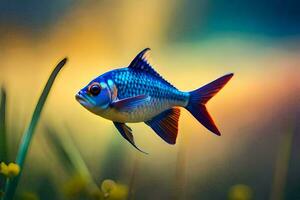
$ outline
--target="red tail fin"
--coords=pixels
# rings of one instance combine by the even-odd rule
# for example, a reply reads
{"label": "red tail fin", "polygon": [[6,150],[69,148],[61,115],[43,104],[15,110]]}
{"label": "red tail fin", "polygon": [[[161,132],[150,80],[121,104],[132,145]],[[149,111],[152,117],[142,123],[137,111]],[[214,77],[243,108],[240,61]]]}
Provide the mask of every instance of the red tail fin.
{"label": "red tail fin", "polygon": [[190,92],[190,99],[188,104],[185,108],[190,111],[193,116],[204,126],[209,130],[218,135],[222,135],[221,134],[212,118],[208,112],[205,106],[206,103],[225,86],[228,81],[232,78],[233,74],[232,73],[223,76],[208,84],[196,90]]}

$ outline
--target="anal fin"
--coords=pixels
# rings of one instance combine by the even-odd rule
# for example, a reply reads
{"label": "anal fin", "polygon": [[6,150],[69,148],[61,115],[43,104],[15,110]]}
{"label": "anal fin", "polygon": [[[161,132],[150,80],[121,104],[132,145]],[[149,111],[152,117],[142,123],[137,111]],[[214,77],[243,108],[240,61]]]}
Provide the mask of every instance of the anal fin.
{"label": "anal fin", "polygon": [[178,131],[178,122],[180,114],[180,109],[175,107],[161,113],[150,120],[145,122],[148,126],[149,126],[166,142],[170,144],[175,144],[176,142],[177,135]]}

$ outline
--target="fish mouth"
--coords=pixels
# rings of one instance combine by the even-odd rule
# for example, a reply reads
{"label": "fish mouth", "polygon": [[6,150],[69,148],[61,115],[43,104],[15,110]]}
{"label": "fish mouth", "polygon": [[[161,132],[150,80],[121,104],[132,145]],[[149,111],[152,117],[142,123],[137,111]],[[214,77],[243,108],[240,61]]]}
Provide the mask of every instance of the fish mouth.
{"label": "fish mouth", "polygon": [[84,97],[80,92],[76,94],[75,97],[78,102],[83,105],[86,105],[84,104],[88,103],[86,98],[84,98]]}

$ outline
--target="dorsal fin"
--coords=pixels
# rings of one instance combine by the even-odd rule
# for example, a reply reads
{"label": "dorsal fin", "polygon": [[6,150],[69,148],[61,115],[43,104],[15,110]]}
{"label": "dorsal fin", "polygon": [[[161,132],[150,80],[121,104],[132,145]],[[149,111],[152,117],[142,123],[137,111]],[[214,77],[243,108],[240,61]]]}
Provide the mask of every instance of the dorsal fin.
{"label": "dorsal fin", "polygon": [[150,48],[146,48],[140,52],[132,61],[128,67],[129,68],[135,70],[139,70],[148,73],[157,78],[163,81],[163,82],[171,87],[175,88],[175,87],[163,78],[160,74],[156,72],[150,64],[148,60],[148,59],[150,55]]}

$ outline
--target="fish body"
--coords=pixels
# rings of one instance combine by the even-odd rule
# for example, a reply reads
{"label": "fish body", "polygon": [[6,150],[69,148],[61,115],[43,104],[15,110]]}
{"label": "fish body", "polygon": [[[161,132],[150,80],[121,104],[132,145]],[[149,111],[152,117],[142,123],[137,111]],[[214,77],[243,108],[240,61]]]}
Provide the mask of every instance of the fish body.
{"label": "fish body", "polygon": [[233,74],[228,74],[196,90],[189,92],[184,92],[179,90],[167,81],[156,72],[148,62],[149,48],[146,48],[135,57],[128,67],[112,70],[101,75],[93,80],[76,94],[76,99],[87,109],[95,114],[112,121],[123,137],[138,149],[134,142],[132,131],[125,123],[145,122],[149,126],[164,140],[170,144],[175,144],[178,131],[178,122],[180,114],[179,107],[183,107],[190,111],[191,113],[198,121],[215,134],[220,135],[219,131],[207,110],[204,104],[212,97],[229,81]]}
{"label": "fish body", "polygon": [[[137,96],[142,94],[147,96],[150,98],[143,103],[136,106],[131,109],[119,110],[113,107],[108,107],[108,108],[97,113],[101,116],[110,120],[118,122],[132,122],[130,123],[139,122],[144,122],[149,120],[160,113],[171,108],[175,106],[179,106],[183,107],[187,105],[189,97],[189,92],[182,92],[163,79],[149,73],[128,68],[121,68],[108,72],[96,79],[100,82],[110,83],[111,87],[111,93],[116,92],[117,99],[124,99]],[[115,90],[112,88],[118,88]]]}

